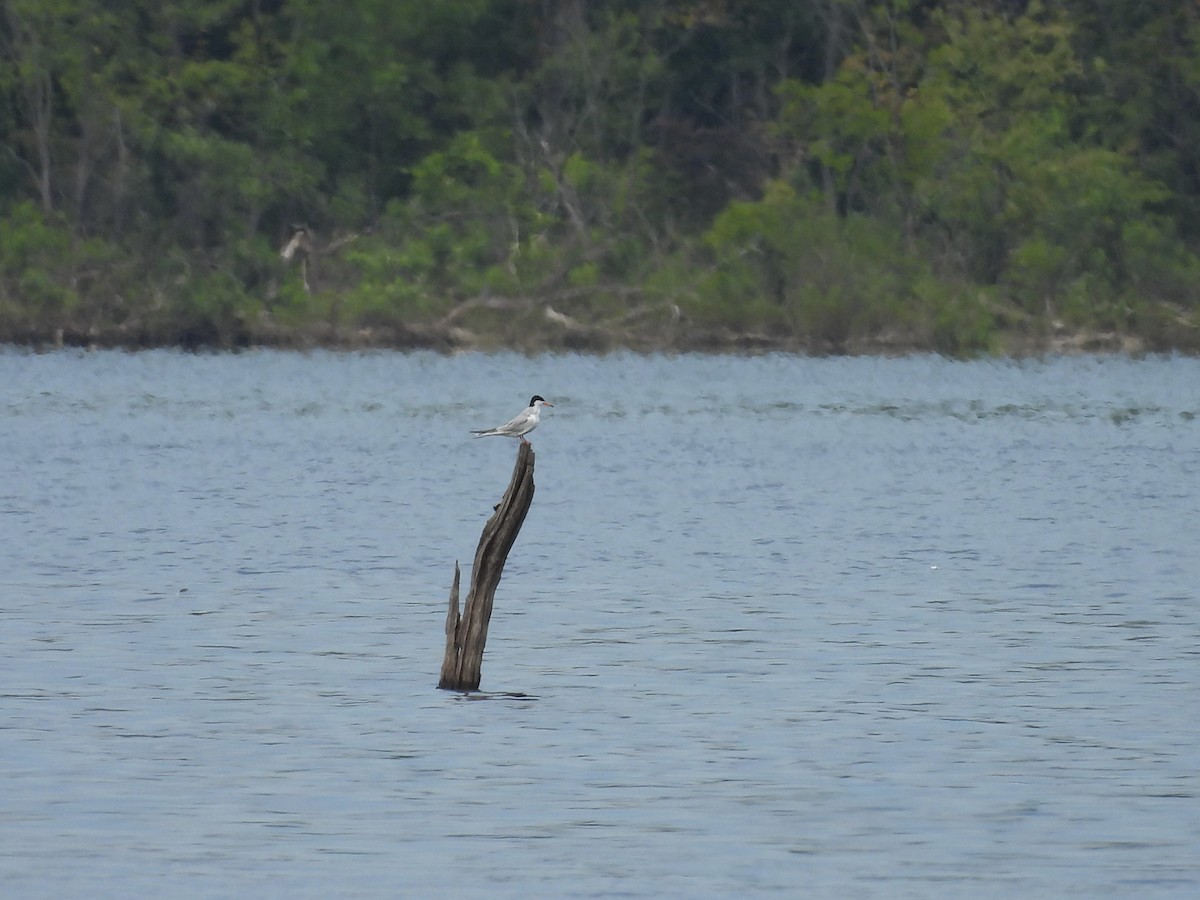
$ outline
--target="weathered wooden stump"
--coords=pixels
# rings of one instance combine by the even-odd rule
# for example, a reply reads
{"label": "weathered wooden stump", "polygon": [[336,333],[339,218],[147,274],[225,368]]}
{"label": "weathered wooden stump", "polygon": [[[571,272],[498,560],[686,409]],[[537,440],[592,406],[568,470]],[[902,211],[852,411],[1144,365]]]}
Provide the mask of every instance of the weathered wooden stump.
{"label": "weathered wooden stump", "polygon": [[438,688],[462,691],[478,690],[481,678],[481,666],[495,592],[501,578],[506,560],[530,507],[534,492],[534,453],[531,444],[521,443],[508,489],[483,529],[475,556],[467,598],[461,617],[459,613],[460,569],[456,562],[446,621],[446,647]]}

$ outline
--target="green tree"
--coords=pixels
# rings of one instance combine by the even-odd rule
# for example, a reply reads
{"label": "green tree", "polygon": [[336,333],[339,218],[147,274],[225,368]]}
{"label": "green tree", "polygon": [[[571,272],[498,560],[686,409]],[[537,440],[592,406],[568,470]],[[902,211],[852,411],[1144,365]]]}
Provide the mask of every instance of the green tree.
{"label": "green tree", "polygon": [[920,89],[942,99],[952,116],[945,144],[952,149],[917,190],[927,214],[943,231],[951,255],[965,261],[965,275],[983,283],[1002,283],[1017,302],[1031,312],[1051,312],[1068,298],[1075,309],[1102,308],[1122,296],[1135,277],[1145,284],[1145,271],[1133,276],[1127,239],[1136,223],[1140,257],[1177,254],[1175,240],[1155,210],[1169,195],[1163,186],[1139,172],[1129,157],[1077,137],[1071,126],[1075,89],[1084,70],[1072,47],[1072,28],[1065,18],[1034,3],[1025,14],[1011,19],[972,10],[959,17],[943,16],[947,39],[931,55]]}

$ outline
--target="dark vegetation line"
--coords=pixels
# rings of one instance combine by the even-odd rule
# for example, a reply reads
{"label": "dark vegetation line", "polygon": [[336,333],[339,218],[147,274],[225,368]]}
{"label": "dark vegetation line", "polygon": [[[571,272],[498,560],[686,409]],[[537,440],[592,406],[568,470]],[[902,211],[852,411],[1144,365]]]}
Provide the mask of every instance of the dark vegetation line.
{"label": "dark vegetation line", "polygon": [[955,354],[1073,349],[1200,352],[1200,6],[1131,0],[1040,2],[641,0],[455,0],[189,0],[3,0],[0,52],[0,341],[34,345],[343,346],[726,350],[785,349],[819,353],[933,351]]}

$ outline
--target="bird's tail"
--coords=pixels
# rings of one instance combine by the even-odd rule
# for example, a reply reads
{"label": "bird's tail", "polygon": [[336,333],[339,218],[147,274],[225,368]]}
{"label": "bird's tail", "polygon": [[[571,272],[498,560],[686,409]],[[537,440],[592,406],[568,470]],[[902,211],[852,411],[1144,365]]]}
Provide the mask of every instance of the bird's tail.
{"label": "bird's tail", "polygon": [[474,436],[472,437],[478,438],[486,436],[494,436],[496,432],[493,428],[488,430],[474,430],[470,433]]}

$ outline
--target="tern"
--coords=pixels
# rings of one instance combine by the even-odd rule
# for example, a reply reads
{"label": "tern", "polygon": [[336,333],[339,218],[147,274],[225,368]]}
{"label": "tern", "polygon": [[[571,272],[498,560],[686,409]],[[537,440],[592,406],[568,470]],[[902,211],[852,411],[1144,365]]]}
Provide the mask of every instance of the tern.
{"label": "tern", "polygon": [[504,436],[518,438],[524,444],[530,443],[523,437],[537,427],[540,421],[540,411],[542,406],[552,407],[552,404],[539,395],[534,395],[531,399],[528,407],[508,422],[495,428],[482,430],[475,430],[471,432],[476,438],[488,436]]}

